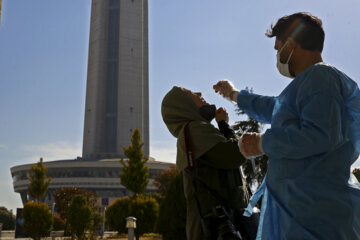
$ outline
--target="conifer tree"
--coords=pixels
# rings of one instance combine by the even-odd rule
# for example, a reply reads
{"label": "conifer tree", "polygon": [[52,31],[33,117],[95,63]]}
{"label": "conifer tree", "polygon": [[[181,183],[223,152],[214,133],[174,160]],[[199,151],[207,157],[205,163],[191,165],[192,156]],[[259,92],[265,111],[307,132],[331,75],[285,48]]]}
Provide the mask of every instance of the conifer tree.
{"label": "conifer tree", "polygon": [[131,145],[127,148],[123,146],[125,156],[127,156],[128,160],[120,159],[120,161],[123,166],[123,172],[120,176],[120,183],[136,195],[144,193],[146,189],[147,185],[149,181],[149,171],[148,166],[145,165],[148,160],[148,157],[143,158],[143,152],[142,148],[144,144],[141,140],[140,132],[138,128],[135,128],[131,138]]}
{"label": "conifer tree", "polygon": [[30,184],[28,188],[28,195],[37,201],[39,201],[46,195],[49,184],[50,184],[51,178],[46,176],[47,169],[44,165],[43,162],[43,158],[40,158],[40,160],[36,165],[32,165],[31,170],[32,168],[32,173],[29,178],[30,182]]}
{"label": "conifer tree", "polygon": [[85,236],[85,231],[87,230],[91,230],[94,224],[93,211],[89,205],[88,205],[86,197],[82,195],[75,195],[71,201],[68,208],[68,219],[70,226],[71,231],[73,235],[76,235],[79,240],[86,239]]}

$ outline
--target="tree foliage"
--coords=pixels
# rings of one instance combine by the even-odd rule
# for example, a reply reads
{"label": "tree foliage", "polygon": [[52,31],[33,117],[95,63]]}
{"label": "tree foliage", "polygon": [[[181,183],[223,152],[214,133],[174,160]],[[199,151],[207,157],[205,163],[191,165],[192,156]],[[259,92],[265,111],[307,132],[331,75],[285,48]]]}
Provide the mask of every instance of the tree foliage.
{"label": "tree foliage", "polygon": [[50,231],[53,224],[53,216],[48,207],[47,204],[40,202],[27,202],[24,206],[22,213],[22,217],[24,218],[24,222],[23,227],[26,234],[32,238],[38,240],[42,237],[49,236]]}
{"label": "tree foliage", "polygon": [[146,196],[142,196],[140,195],[130,201],[129,208],[129,212],[130,216],[133,216],[137,218],[137,227],[135,231],[136,239],[138,240],[141,235],[145,233],[154,232],[155,228],[155,224],[158,218],[159,206],[157,202],[154,198],[151,198]]}
{"label": "tree foliage", "polygon": [[66,211],[67,211],[68,206],[75,195],[82,195],[86,197],[87,202],[90,207],[94,210],[96,209],[97,200],[95,194],[92,192],[82,188],[70,187],[65,187],[67,188],[62,188],[57,190],[54,192],[55,204],[55,209],[62,219],[66,219],[67,217]]}
{"label": "tree foliage", "polygon": [[114,230],[118,232],[119,233],[126,233],[125,222],[126,224],[125,218],[129,216],[128,210],[128,206],[130,201],[130,197],[125,197],[117,200],[107,207],[105,214],[106,220],[109,226],[110,230]]}
{"label": "tree foliage", "polygon": [[171,166],[170,169],[162,171],[154,178],[153,184],[158,188],[158,192],[161,196],[165,196],[166,193],[171,183],[179,173],[176,167],[177,166]]}
{"label": "tree foliage", "polygon": [[51,179],[46,176],[47,168],[44,166],[42,157],[40,160],[36,165],[32,165],[31,170],[32,168],[32,173],[29,178],[30,182],[28,189],[28,192],[29,196],[38,201],[39,201],[46,195],[48,187],[50,183]]}
{"label": "tree foliage", "polygon": [[58,231],[65,230],[65,221],[61,218],[58,216],[54,216],[53,225],[53,229],[54,231]]}
{"label": "tree foliage", "polygon": [[157,226],[158,232],[162,234],[164,240],[186,240],[186,201],[184,193],[183,184],[183,178],[181,173],[175,175],[173,179],[170,183],[165,195],[164,199],[160,205],[158,223],[157,221]]}
{"label": "tree foliage", "polygon": [[98,235],[98,234],[97,230],[101,228],[102,228],[103,223],[105,220],[103,214],[100,213],[96,211],[93,211],[93,226],[91,230],[91,234],[94,235]]}
{"label": "tree foliage", "polygon": [[127,157],[128,161],[123,160],[125,159],[120,159],[121,165],[122,163],[123,169],[122,167],[123,172],[120,176],[120,183],[136,195],[137,194],[141,194],[145,192],[147,185],[149,181],[149,170],[147,165],[146,167],[146,162],[148,161],[148,157],[143,158],[143,152],[142,148],[144,144],[141,140],[140,132],[138,128],[135,128],[131,138],[131,145],[127,148],[123,146],[124,153]]}
{"label": "tree foliage", "polygon": [[93,216],[93,212],[90,206],[88,205],[86,197],[82,195],[75,195],[72,199],[69,206],[68,211],[67,209],[68,215],[68,219],[72,234],[76,235],[78,239],[84,239],[85,234],[85,230],[92,230],[92,229],[94,222]]}
{"label": "tree foliage", "polygon": [[122,198],[116,201],[106,209],[106,219],[108,223],[111,230],[115,230],[121,233],[126,233],[127,229],[125,228],[126,222],[126,217],[132,216],[137,219],[135,233],[137,240],[143,233],[153,232],[155,229],[155,224],[158,216],[159,206],[157,202],[154,198],[148,196],[138,195],[134,197],[128,197]]}
{"label": "tree foliage", "polygon": [[[244,172],[248,186],[252,189],[254,185],[260,185],[264,178],[267,170],[267,165],[268,157],[265,155],[258,157],[254,158],[255,170],[253,164],[251,160],[246,161],[242,168]],[[243,121],[239,121],[235,122],[233,128],[238,136],[240,136],[244,133],[255,132],[259,133],[262,129],[263,125],[248,116],[247,119]],[[240,115],[245,115],[245,113],[239,110],[238,113]]]}
{"label": "tree foliage", "polygon": [[159,206],[160,205],[164,197],[164,196],[160,194],[157,192],[149,192],[151,193],[148,193],[145,195],[153,198],[158,202]]}
{"label": "tree foliage", "polygon": [[15,228],[15,217],[11,210],[8,210],[8,209],[4,207],[0,207],[0,223],[3,223],[3,230],[14,230]]}
{"label": "tree foliage", "polygon": [[358,168],[354,168],[356,169],[353,169],[352,173],[353,173],[359,182],[360,182],[360,169]]}

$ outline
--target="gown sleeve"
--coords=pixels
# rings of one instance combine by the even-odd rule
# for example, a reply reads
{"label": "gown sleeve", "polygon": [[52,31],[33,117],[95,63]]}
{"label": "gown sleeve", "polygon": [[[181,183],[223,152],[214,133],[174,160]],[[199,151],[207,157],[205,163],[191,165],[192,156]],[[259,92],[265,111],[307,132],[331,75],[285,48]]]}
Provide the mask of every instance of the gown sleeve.
{"label": "gown sleeve", "polygon": [[360,91],[357,85],[356,85],[353,92],[351,96],[347,101],[346,106],[349,113],[351,117],[352,122],[350,126],[350,139],[352,140],[358,155],[360,152]]}
{"label": "gown sleeve", "polygon": [[334,148],[344,140],[342,129],[342,112],[344,108],[344,104],[340,93],[333,78],[323,71],[318,71],[310,75],[306,80],[304,86],[298,91],[297,112],[297,119],[291,121],[287,120],[286,113],[282,112],[276,116],[278,121],[283,122],[282,126],[269,128],[263,136],[262,146],[264,151],[269,157],[274,158],[301,159],[319,154],[323,154]]}
{"label": "gown sleeve", "polygon": [[270,124],[271,122],[273,110],[275,103],[275,97],[257,95],[257,94],[250,93],[246,90],[242,90],[238,95],[237,100],[238,107],[248,115],[252,118],[259,122]]}

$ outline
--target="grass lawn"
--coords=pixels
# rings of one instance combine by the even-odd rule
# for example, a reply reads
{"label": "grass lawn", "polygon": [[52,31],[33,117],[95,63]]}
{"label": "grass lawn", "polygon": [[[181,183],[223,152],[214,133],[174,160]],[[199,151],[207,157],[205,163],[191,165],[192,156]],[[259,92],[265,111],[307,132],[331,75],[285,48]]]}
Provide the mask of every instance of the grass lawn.
{"label": "grass lawn", "polygon": [[[162,240],[162,238],[159,234],[155,234],[152,233],[148,234],[144,234],[144,236],[142,236],[141,235],[140,240]],[[106,239],[110,240],[126,240],[129,238],[125,235],[120,235],[122,236],[114,237],[116,236],[112,237]],[[134,239],[136,239],[135,237]]]}
{"label": "grass lawn", "polygon": [[[140,237],[140,240],[162,240],[162,238],[160,237]],[[125,237],[121,237],[123,238],[112,238],[112,240],[126,240],[129,238]]]}

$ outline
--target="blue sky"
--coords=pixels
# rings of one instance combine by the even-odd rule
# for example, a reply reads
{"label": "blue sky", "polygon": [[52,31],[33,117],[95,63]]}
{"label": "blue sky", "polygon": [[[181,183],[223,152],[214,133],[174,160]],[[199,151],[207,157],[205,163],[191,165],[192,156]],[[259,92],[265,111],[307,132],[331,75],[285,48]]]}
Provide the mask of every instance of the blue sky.
{"label": "blue sky", "polygon": [[[208,101],[227,108],[232,122],[238,118],[234,112],[234,107],[212,92],[212,85],[222,78],[230,79],[239,88],[252,87],[256,93],[268,95],[278,95],[290,81],[278,73],[276,67],[276,53],[273,48],[275,40],[266,38],[264,34],[268,27],[283,15],[301,11],[309,11],[323,20],[326,37],[323,55],[325,61],[341,69],[360,84],[360,70],[358,57],[360,56],[360,22],[358,17],[360,6],[359,0],[305,0],[299,1],[277,0],[270,1],[264,0],[253,1],[245,0],[183,0],[179,1],[159,0],[149,0],[149,20],[150,146],[151,156],[161,161],[175,162],[175,139],[170,135],[162,121],[160,111],[160,105],[162,98],[171,87],[176,85],[203,92],[204,96]],[[84,113],[91,0],[64,0],[60,1],[38,0],[3,0],[3,10],[0,33],[0,205],[13,209],[22,206],[19,195],[13,192],[10,168],[17,165],[37,162],[41,156],[46,161],[62,159],[71,159],[81,155]],[[359,162],[353,166],[360,166]]]}

